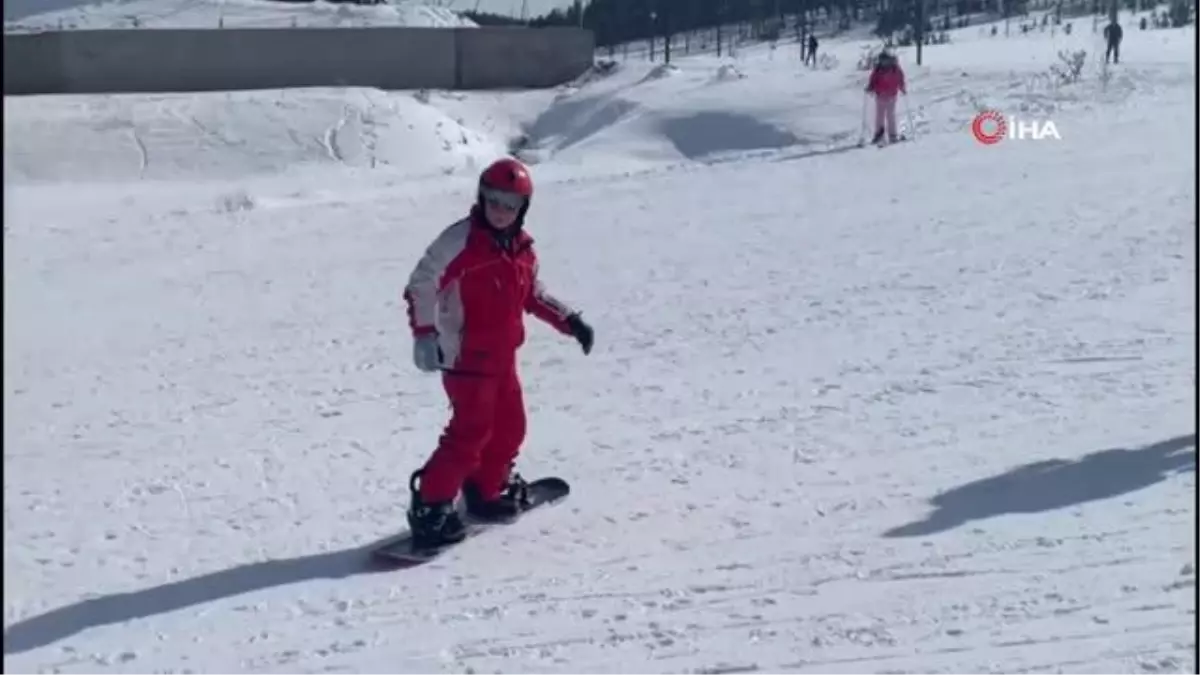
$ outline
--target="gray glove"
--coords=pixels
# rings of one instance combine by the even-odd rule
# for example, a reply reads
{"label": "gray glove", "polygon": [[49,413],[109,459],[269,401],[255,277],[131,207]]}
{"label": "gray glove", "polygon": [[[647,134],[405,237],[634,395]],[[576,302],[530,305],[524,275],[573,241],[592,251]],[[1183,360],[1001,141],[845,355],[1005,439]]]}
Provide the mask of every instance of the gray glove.
{"label": "gray glove", "polygon": [[436,334],[428,334],[415,337],[413,347],[413,361],[417,368],[424,372],[439,372],[442,368],[442,355]]}

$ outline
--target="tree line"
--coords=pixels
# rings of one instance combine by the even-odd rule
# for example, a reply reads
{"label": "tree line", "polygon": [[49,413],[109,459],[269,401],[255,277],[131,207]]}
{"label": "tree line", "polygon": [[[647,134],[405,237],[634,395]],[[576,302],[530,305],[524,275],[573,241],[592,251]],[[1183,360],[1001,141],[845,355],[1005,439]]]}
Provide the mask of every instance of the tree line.
{"label": "tree line", "polygon": [[[781,30],[789,16],[799,18],[795,23],[810,24],[814,16],[833,17],[839,28],[845,29],[869,17],[915,17],[916,0],[591,0],[581,9],[579,3],[528,20],[476,11],[465,11],[461,14],[480,25],[581,26],[594,32],[597,45],[601,47],[738,23],[751,25],[754,34],[768,39]],[[957,0],[941,0],[933,4],[959,15],[992,11],[1005,3],[1011,12],[1015,3],[1024,4],[1024,0]]]}
{"label": "tree line", "polygon": [[[865,21],[874,21],[876,35],[884,36],[914,28],[919,35],[932,30],[967,26],[966,16],[983,14],[994,18],[1023,16],[1035,7],[1054,10],[1060,16],[1096,13],[1115,14],[1118,5],[1158,4],[1158,0],[584,0],[569,7],[525,20],[508,16],[467,10],[460,13],[480,25],[581,26],[594,32],[598,48],[609,46],[736,24],[747,25],[755,38],[770,40],[779,37],[785,25],[792,25],[800,36],[818,16],[832,22],[839,31]],[[1194,10],[1195,0],[1167,0],[1171,4]]]}

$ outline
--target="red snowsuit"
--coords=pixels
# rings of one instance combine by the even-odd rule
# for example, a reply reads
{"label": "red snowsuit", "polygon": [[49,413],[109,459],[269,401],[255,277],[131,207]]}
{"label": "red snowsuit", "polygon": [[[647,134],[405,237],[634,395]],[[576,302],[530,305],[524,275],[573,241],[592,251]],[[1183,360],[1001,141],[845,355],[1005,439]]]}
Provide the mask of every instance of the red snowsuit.
{"label": "red snowsuit", "polygon": [[524,312],[529,312],[564,334],[571,334],[566,321],[573,310],[547,293],[537,278],[537,260],[531,235],[519,230],[506,250],[476,205],[468,217],[450,226],[430,245],[412,273],[404,294],[407,305],[409,324],[414,336],[436,333],[444,364],[443,381],[453,412],[433,454],[425,466],[420,481],[420,498],[427,503],[455,499],[464,481],[473,482],[485,500],[498,497],[526,434],[526,417],[521,385],[516,368],[516,352],[525,340]]}
{"label": "red snowsuit", "polygon": [[897,136],[898,132],[896,121],[896,100],[899,93],[906,93],[905,75],[899,64],[889,66],[877,66],[872,70],[865,90],[876,95],[876,134],[881,135],[884,131],[886,122],[887,132],[891,137]]}

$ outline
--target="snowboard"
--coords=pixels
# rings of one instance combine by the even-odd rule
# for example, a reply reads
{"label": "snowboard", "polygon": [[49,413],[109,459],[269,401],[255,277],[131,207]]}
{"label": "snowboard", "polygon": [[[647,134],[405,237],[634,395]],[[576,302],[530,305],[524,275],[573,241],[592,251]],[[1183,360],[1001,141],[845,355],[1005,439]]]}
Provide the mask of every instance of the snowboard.
{"label": "snowboard", "polygon": [[425,563],[491,529],[515,524],[529,512],[543,506],[554,504],[566,498],[570,492],[569,482],[557,477],[544,477],[528,482],[527,487],[527,503],[520,515],[514,520],[503,522],[484,522],[472,519],[465,513],[463,517],[467,533],[465,538],[458,542],[430,548],[414,548],[410,532],[406,532],[373,548],[371,552],[372,557],[376,562],[392,566],[409,567]]}

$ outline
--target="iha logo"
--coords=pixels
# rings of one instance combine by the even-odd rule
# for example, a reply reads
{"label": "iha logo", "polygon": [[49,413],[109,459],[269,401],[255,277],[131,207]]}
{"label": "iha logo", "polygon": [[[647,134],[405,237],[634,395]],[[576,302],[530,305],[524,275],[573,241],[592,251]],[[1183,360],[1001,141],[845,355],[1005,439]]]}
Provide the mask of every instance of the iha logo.
{"label": "iha logo", "polygon": [[1061,140],[1061,136],[1053,122],[1048,120],[1027,120],[1022,118],[1008,117],[996,111],[988,110],[978,114],[971,123],[971,131],[976,140],[982,145],[994,145],[1005,139],[1018,140],[1043,140],[1048,139]]}

